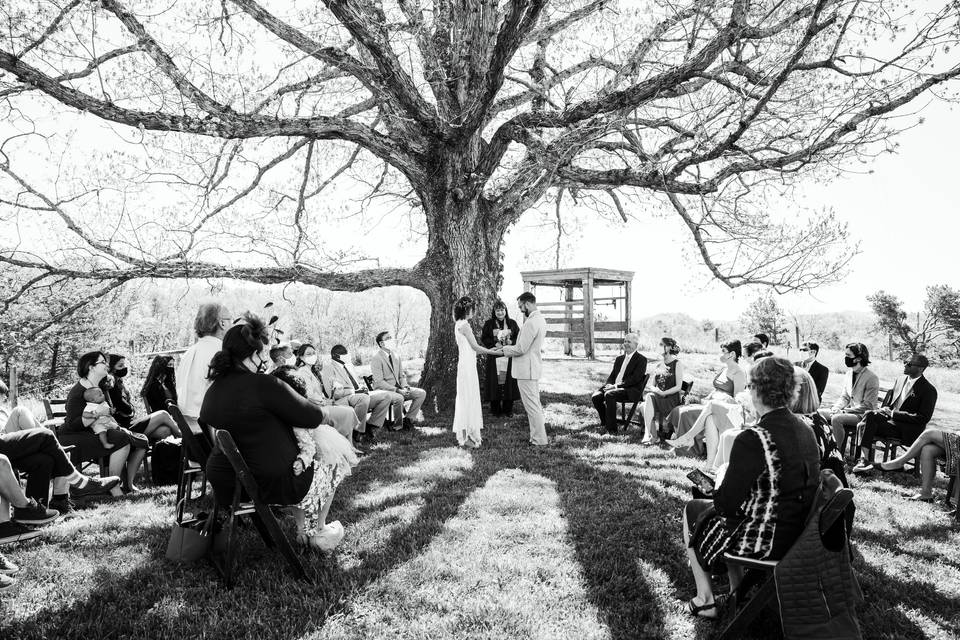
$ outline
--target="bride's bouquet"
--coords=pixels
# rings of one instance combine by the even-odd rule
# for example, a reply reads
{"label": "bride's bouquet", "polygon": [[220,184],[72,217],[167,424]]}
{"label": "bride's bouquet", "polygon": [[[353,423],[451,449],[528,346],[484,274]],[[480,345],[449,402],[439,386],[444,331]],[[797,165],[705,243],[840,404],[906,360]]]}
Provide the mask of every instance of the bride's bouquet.
{"label": "bride's bouquet", "polygon": [[510,329],[504,328],[506,329],[500,329],[496,331],[496,335],[498,343],[501,346],[508,344],[510,339],[511,333]]}

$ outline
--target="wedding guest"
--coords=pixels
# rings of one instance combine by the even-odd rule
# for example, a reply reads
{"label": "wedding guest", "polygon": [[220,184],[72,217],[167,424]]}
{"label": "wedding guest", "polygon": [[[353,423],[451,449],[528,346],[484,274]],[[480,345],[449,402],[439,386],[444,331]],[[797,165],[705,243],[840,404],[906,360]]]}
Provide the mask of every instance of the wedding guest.
{"label": "wedding guest", "polygon": [[353,369],[345,346],[338,344],[332,347],[328,374],[324,378],[324,387],[328,395],[334,399],[335,404],[353,408],[360,423],[353,437],[355,443],[359,442],[372,443],[376,440],[372,430],[383,427],[394,395],[384,390],[369,391],[363,384],[362,379]]}
{"label": "wedding guest", "polygon": [[842,393],[831,409],[821,409],[822,416],[831,423],[835,440],[842,443],[846,430],[854,430],[867,411],[876,408],[879,394],[879,379],[875,373],[867,367],[870,365],[869,351],[863,343],[851,343],[846,345],[844,363],[848,370],[845,377]]}
{"label": "wedding guest", "polygon": [[[908,494],[908,500],[923,502],[933,502],[932,489],[937,470],[937,459],[944,459],[944,471],[948,477],[956,477],[960,463],[960,433],[938,429],[929,428],[924,430],[903,454],[886,462],[874,463],[873,468],[882,472],[903,471],[905,463],[919,456],[921,476],[921,487],[918,493]],[[955,507],[960,509],[960,504]]]}
{"label": "wedding guest", "polygon": [[150,366],[141,391],[141,396],[151,412],[166,409],[168,401],[177,404],[176,382],[175,373],[175,365],[173,356],[167,355],[158,355],[153,360]]}
{"label": "wedding guest", "polygon": [[763,333],[758,333],[753,336],[756,342],[759,342],[764,350],[769,349],[769,338],[767,334]]}
{"label": "wedding guest", "polygon": [[932,417],[938,398],[937,389],[922,375],[930,363],[924,355],[916,354],[904,363],[904,375],[898,378],[879,409],[866,411],[859,426],[863,430],[860,442],[860,461],[853,469],[854,474],[865,473],[875,468],[872,462],[874,438],[890,437],[898,439],[903,445],[908,446],[914,442]]}
{"label": "wedding guest", "polygon": [[[726,409],[734,408],[734,396],[746,388],[746,375],[738,363],[742,354],[742,348],[739,340],[734,340],[720,345],[720,360],[724,367],[717,374],[712,382],[713,390],[704,400],[702,405],[684,405],[676,408],[668,415],[668,423],[674,427],[674,439],[665,441],[672,446],[685,448],[701,456],[704,452],[702,440],[698,437],[704,423],[697,424],[700,415],[709,404],[714,403],[716,407],[710,407],[715,419],[720,415],[722,420]],[[696,426],[698,431],[690,436],[685,436]]]}
{"label": "wedding guest", "polygon": [[[688,611],[693,615],[715,619],[718,614],[710,575],[724,568],[723,554],[727,552],[740,556],[763,560],[780,560],[801,534],[815,495],[819,480],[819,453],[813,431],[787,408],[794,398],[796,382],[793,365],[782,357],[768,357],[758,362],[750,372],[751,399],[760,417],[757,424],[744,430],[734,441],[728,471],[708,500],[693,500],[687,503],[683,515],[683,536],[697,591],[697,595],[688,602]],[[739,582],[740,574],[729,570],[731,587],[735,588]]]}
{"label": "wedding guest", "polygon": [[[358,429],[360,422],[358,416],[350,406],[336,406],[333,399],[329,397],[324,388],[315,348],[310,343],[302,343],[295,351],[295,366],[283,365],[275,370],[288,369],[295,373],[300,384],[304,386],[304,395],[312,402],[324,407],[324,425],[332,427],[349,442],[353,442],[360,433]],[[290,382],[282,373],[279,377],[292,386],[299,392],[299,387]]]}
{"label": "wedding guest", "polygon": [[176,373],[176,389],[178,401],[178,407],[194,433],[201,433],[198,418],[202,401],[210,383],[207,377],[210,363],[213,357],[221,348],[223,336],[231,324],[231,317],[226,307],[218,302],[207,302],[199,307],[194,323],[194,330],[197,340],[181,357]]}
{"label": "wedding guest", "polygon": [[741,366],[745,366],[748,370],[754,363],[756,354],[765,351],[765,347],[758,341],[754,341],[746,344],[743,348],[743,356],[741,362]]}
{"label": "wedding guest", "polygon": [[[202,423],[230,433],[259,487],[262,499],[271,504],[297,506],[296,519],[304,523],[301,541],[322,550],[333,550],[343,538],[344,530],[338,521],[327,524],[326,520],[334,494],[343,476],[336,466],[315,464],[298,474],[294,473],[294,461],[300,452],[292,428],[314,429],[323,421],[323,409],[297,394],[292,388],[273,376],[263,375],[269,364],[269,331],[261,318],[246,314],[243,323],[230,328],[223,337],[222,348],[210,363],[211,384],[204,397],[199,418]],[[216,448],[207,461],[207,476],[219,501],[229,503],[233,498],[235,474],[225,455]]]}
{"label": "wedding guest", "polygon": [[636,333],[629,333],[624,336],[623,343],[624,354],[616,357],[611,371],[604,385],[591,395],[591,400],[599,415],[601,431],[611,434],[616,434],[618,430],[617,421],[617,407],[619,402],[636,402],[642,397],[644,377],[646,375],[647,359],[638,352],[639,338]]}
{"label": "wedding guest", "polygon": [[[519,390],[516,381],[512,376],[512,357],[488,355],[486,359],[486,396],[489,402],[492,415],[497,416],[503,415],[508,416],[512,415],[514,402],[519,396]],[[480,342],[484,347],[491,349],[501,346],[515,344],[520,328],[516,321],[510,318],[504,301],[497,300],[493,306],[490,318],[485,322],[481,332]]]}
{"label": "wedding guest", "polygon": [[[147,439],[143,434],[129,431],[127,436],[131,441],[112,450],[104,449],[97,438],[83,423],[83,411],[85,406],[84,391],[97,385],[102,389],[106,389],[106,378],[109,372],[108,356],[100,350],[81,354],[77,364],[78,382],[71,388],[66,397],[64,422],[60,429],[65,444],[71,444],[77,447],[79,459],[90,460],[109,454],[109,475],[123,478],[123,491],[129,492],[138,491],[134,479],[147,451],[143,445]],[[138,440],[136,448],[130,443],[134,440]]]}
{"label": "wedding guest", "polygon": [[131,401],[131,396],[125,385],[125,380],[128,373],[128,369],[125,356],[112,353],[109,357],[109,372],[113,377],[113,384],[108,386],[108,395],[110,403],[114,410],[114,417],[122,428],[144,435],[151,440],[158,440],[171,436],[180,437],[181,433],[176,423],[165,409],[156,410],[145,416],[137,417],[137,413]]}
{"label": "wedding guest", "polygon": [[[395,346],[393,338],[389,332],[385,331],[377,334],[376,339],[378,350],[371,360],[370,364],[374,390],[383,390],[391,394],[391,401],[395,422],[402,416],[402,429],[413,429],[412,421],[417,420],[422,406],[426,397],[426,392],[422,389],[410,386],[407,382],[407,376],[400,358],[395,352]],[[404,401],[411,401],[410,410],[404,411]]]}
{"label": "wedding guest", "polygon": [[644,400],[644,404],[642,409],[644,422],[644,436],[640,444],[649,445],[658,443],[660,439],[659,432],[653,428],[654,418],[658,415],[664,418],[669,415],[674,408],[681,405],[681,394],[684,370],[678,356],[680,349],[676,341],[669,337],[663,337],[659,344],[659,349],[663,359],[653,371],[653,388],[649,390]]}
{"label": "wedding guest", "polygon": [[6,384],[0,381],[0,434],[42,427],[40,423],[29,409],[21,405],[14,407],[9,406],[9,390]]}
{"label": "wedding guest", "polygon": [[287,365],[291,366],[295,366],[296,358],[292,348],[289,343],[284,342],[276,345],[270,349],[269,354],[271,362],[271,370]]}
{"label": "wedding guest", "polygon": [[799,350],[803,358],[801,361],[794,363],[809,372],[816,385],[818,399],[821,400],[829,377],[829,369],[817,360],[819,352],[819,345],[815,342],[808,341],[801,343]]}

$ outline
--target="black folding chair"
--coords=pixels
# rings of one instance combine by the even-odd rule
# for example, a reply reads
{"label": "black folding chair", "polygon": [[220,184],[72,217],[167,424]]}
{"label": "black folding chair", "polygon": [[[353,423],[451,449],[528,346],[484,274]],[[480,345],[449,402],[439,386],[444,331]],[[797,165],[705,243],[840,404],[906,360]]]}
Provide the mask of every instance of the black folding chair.
{"label": "black folding chair", "polygon": [[[730,567],[738,567],[744,571],[743,579],[737,587],[733,597],[734,615],[716,640],[734,640],[742,637],[745,631],[754,619],[768,607],[776,605],[777,587],[774,573],[780,561],[758,560],[725,553],[724,562]],[[818,534],[830,529],[839,518],[846,518],[848,525],[852,525],[853,493],[851,489],[841,488],[839,480],[832,472],[826,471],[822,473],[821,483],[819,487],[804,529],[805,535],[815,517],[819,522],[813,533]],[[747,597],[755,587],[751,597]],[[791,550],[784,557],[790,556]]]}
{"label": "black folding chair", "polygon": [[182,524],[186,502],[193,499],[193,488],[194,478],[200,481],[200,492],[196,499],[202,498],[206,493],[206,482],[205,469],[206,463],[213,446],[205,432],[194,434],[179,408],[173,401],[168,401],[166,409],[178,426],[181,432],[181,459],[178,474],[176,501],[176,522]]}
{"label": "black folding chair", "polygon": [[[617,423],[624,425],[625,430],[629,428],[631,424],[635,424],[639,426],[643,426],[642,417],[642,413],[640,418],[636,420],[633,419],[639,405],[643,400],[642,395],[641,398],[631,403],[624,401],[619,402],[620,412],[620,418]],[[650,373],[644,375],[640,388],[645,390],[650,377]],[[632,405],[627,413],[627,404]]]}
{"label": "black folding chair", "polygon": [[224,579],[228,588],[233,587],[234,569],[236,557],[236,532],[238,519],[242,516],[249,515],[262,539],[268,547],[277,547],[298,579],[308,582],[312,582],[305,570],[298,555],[281,527],[269,505],[259,498],[260,492],[255,480],[229,432],[218,428],[215,432],[216,446],[225,456],[231,465],[236,477],[235,488],[231,504],[225,507],[215,500],[213,517],[215,522],[221,508],[227,511],[227,524],[222,530],[220,535],[226,535],[226,542],[222,557],[215,552],[210,554],[211,561]]}

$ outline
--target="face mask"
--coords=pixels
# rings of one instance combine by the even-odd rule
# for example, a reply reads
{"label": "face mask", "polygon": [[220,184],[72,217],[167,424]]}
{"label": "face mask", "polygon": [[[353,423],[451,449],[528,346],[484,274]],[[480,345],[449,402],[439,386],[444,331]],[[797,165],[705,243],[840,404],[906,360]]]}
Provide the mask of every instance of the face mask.
{"label": "face mask", "polygon": [[317,362],[317,357],[314,353],[314,355],[309,355],[302,358],[303,362],[311,366],[315,365]]}
{"label": "face mask", "polygon": [[384,340],[382,344],[384,349],[388,350],[392,350],[394,345],[394,341],[392,339],[388,340]]}
{"label": "face mask", "polygon": [[857,359],[853,357],[846,357],[845,355],[844,361],[845,365],[847,368],[851,368],[855,366],[857,361]]}
{"label": "face mask", "polygon": [[728,359],[728,354],[726,353],[722,353],[719,359],[721,363],[725,363]]}
{"label": "face mask", "polygon": [[120,378],[126,376],[128,372],[128,368],[121,368],[123,369],[119,369],[115,370],[114,375],[115,377]]}
{"label": "face mask", "polygon": [[285,360],[285,364],[289,366],[294,366],[296,363],[296,358],[295,356],[291,356]]}

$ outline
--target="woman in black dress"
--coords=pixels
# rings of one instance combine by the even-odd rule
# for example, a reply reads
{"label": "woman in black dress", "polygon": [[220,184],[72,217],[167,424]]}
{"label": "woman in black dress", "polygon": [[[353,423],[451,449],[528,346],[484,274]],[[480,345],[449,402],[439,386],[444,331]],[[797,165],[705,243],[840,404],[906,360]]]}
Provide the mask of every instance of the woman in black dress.
{"label": "woman in black dress", "polygon": [[[495,416],[503,415],[512,416],[514,400],[520,395],[516,381],[512,376],[512,358],[488,355],[486,362],[486,396],[490,403],[491,413]],[[515,344],[520,329],[517,323],[509,317],[506,305],[499,299],[494,305],[490,317],[485,323],[481,333],[480,342],[484,347],[491,349],[501,346]]]}
{"label": "woman in black dress", "polygon": [[[759,419],[756,425],[744,429],[735,439],[727,472],[719,485],[712,491],[712,500],[692,500],[685,506],[683,534],[689,561],[697,587],[697,594],[688,604],[690,614],[714,619],[718,615],[710,575],[723,567],[724,552],[761,560],[780,560],[800,535],[817,490],[820,473],[820,454],[813,429],[789,410],[796,393],[797,383],[792,363],[780,357],[766,357],[750,370],[750,394]],[[740,575],[730,572],[730,588],[736,588]]]}
{"label": "woman in black dress", "polygon": [[157,355],[152,362],[141,390],[141,395],[150,411],[162,410],[166,408],[168,400],[177,403],[175,374],[173,357],[168,355]]}
{"label": "woman in black dress", "polygon": [[[324,409],[301,395],[278,378],[264,373],[269,365],[269,333],[263,320],[246,314],[244,323],[232,326],[224,336],[221,351],[216,354],[210,364],[211,384],[204,397],[199,418],[201,423],[211,428],[225,430],[230,433],[259,487],[262,501],[272,504],[297,506],[297,521],[303,523],[303,542],[322,550],[332,550],[343,539],[344,529],[338,521],[327,524],[326,519],[336,489],[345,475],[341,467],[318,462],[304,469],[294,467],[300,451],[292,428],[315,429],[324,420]],[[206,471],[217,500],[228,504],[232,499],[236,475],[222,451],[215,450],[208,459]]]}
{"label": "woman in black dress", "polygon": [[682,388],[684,371],[682,365],[677,356],[681,350],[675,339],[668,337],[663,337],[659,345],[663,360],[654,368],[653,388],[648,391],[643,403],[644,436],[640,444],[657,444],[660,439],[659,433],[653,427],[655,416],[659,414],[664,421],[675,407],[680,406],[682,400],[680,394]]}
{"label": "woman in black dress", "polygon": [[109,402],[114,409],[113,416],[121,427],[146,436],[151,440],[159,440],[171,436],[181,437],[181,432],[172,417],[164,410],[156,410],[145,416],[138,417],[131,400],[131,395],[124,382],[128,372],[125,356],[118,354],[109,354],[109,372],[114,379],[108,390],[108,396]]}

